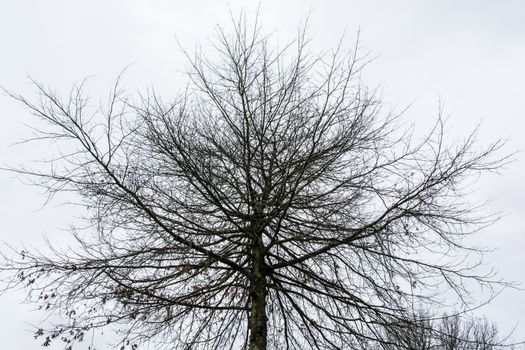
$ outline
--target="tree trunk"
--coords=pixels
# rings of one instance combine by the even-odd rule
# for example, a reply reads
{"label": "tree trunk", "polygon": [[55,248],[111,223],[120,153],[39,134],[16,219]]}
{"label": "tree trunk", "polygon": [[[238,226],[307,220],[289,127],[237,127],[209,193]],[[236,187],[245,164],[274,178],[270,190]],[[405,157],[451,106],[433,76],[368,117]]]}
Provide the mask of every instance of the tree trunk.
{"label": "tree trunk", "polygon": [[252,268],[253,277],[254,277],[250,287],[250,303],[249,328],[250,333],[248,350],[267,350],[267,322],[266,307],[267,285],[264,258],[262,254],[262,249],[261,245],[257,244],[252,248],[253,258],[254,258]]}

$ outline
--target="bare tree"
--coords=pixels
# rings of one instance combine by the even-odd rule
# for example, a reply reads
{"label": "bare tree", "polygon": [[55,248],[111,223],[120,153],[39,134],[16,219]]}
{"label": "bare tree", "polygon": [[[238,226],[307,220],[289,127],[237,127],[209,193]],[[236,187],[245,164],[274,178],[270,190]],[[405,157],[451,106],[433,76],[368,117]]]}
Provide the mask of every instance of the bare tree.
{"label": "bare tree", "polygon": [[11,277],[8,287],[25,286],[32,300],[45,309],[64,316],[64,323],[36,332],[50,342],[61,339],[74,344],[89,330],[106,327],[119,327],[123,345],[152,341],[176,349],[350,349],[370,341],[382,341],[378,331],[394,324],[414,302],[432,305],[443,290],[451,291],[468,305],[466,289],[471,282],[492,286],[492,276],[476,274],[474,260],[462,261],[465,253],[478,253],[464,245],[463,238],[495,219],[479,214],[483,204],[473,205],[465,199],[473,175],[499,168],[506,160],[497,154],[503,143],[498,141],[481,150],[475,144],[475,133],[447,146],[441,116],[425,136],[418,138],[411,127],[403,127],[399,115],[383,112],[376,92],[361,85],[360,74],[367,62],[358,49],[346,50],[341,45],[331,52],[316,56],[309,53],[305,30],[300,30],[297,40],[282,48],[271,44],[271,39],[241,19],[230,34],[218,28],[213,52],[189,54],[189,87],[169,103],[152,91],[133,99],[117,81],[106,105],[93,106],[80,84],[66,99],[37,83],[38,99],[10,94],[50,127],[38,128],[37,140],[53,140],[61,149],[48,168],[16,168],[17,173],[24,174],[53,194],[74,192],[86,211],[87,227],[72,231],[78,245],[46,255],[23,250],[17,258],[6,253],[1,269]]}
{"label": "bare tree", "polygon": [[404,324],[394,327],[385,327],[381,342],[374,342],[368,345],[365,349],[390,350],[491,350],[514,349],[515,344],[511,344],[508,336],[502,336],[495,325],[488,322],[485,318],[461,317],[457,314],[449,316],[436,317],[427,312],[420,311],[407,317]]}
{"label": "bare tree", "polygon": [[494,350],[508,348],[505,344],[509,337],[501,337],[496,326],[497,325],[489,323],[485,318],[463,320],[457,315],[444,317],[439,327],[438,332],[439,343],[442,349],[447,350]]}

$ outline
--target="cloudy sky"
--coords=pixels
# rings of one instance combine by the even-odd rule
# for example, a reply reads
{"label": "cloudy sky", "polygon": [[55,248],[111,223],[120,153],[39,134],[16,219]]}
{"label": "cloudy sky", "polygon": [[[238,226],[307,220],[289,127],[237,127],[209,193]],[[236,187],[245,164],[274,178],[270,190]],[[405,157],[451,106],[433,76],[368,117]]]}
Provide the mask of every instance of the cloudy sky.
{"label": "cloudy sky", "polygon": [[[334,45],[345,30],[348,45],[352,45],[357,31],[361,30],[361,46],[376,58],[365,73],[366,82],[372,86],[380,85],[387,106],[401,106],[414,102],[406,117],[423,125],[437,115],[439,100],[443,101],[446,114],[450,116],[449,132],[459,135],[466,133],[481,122],[480,143],[487,143],[501,137],[507,139],[507,152],[525,150],[525,21],[525,0],[360,1],[344,0],[292,1],[262,0],[260,22],[267,31],[276,30],[276,38],[284,42],[295,34],[298,25],[308,14],[310,19],[309,31],[314,49],[327,49]],[[67,92],[71,85],[88,76],[96,77],[91,93],[97,97],[126,65],[133,64],[127,75],[127,83],[131,90],[154,86],[164,95],[174,94],[181,84],[179,72],[185,65],[175,37],[188,49],[212,37],[216,23],[228,25],[229,9],[236,15],[243,7],[249,16],[254,14],[260,1],[194,0],[190,1],[128,0],[56,1],[0,0],[0,85],[29,97],[35,92],[26,77],[32,77],[62,92]],[[478,234],[479,244],[497,249],[487,259],[504,279],[525,283],[525,227],[520,219],[525,218],[525,156],[519,151],[515,162],[502,171],[501,175],[488,176],[477,183],[476,196],[493,198],[491,209],[504,213],[500,222]],[[65,233],[59,230],[73,220],[68,208],[52,205],[41,208],[44,198],[37,188],[21,184],[17,179],[0,172],[0,240],[15,244],[23,243],[35,247],[41,246],[43,234],[59,240]],[[11,293],[0,297],[0,344],[7,349],[39,349],[39,343],[32,339],[31,326],[39,317],[26,305],[21,305],[23,294]],[[5,96],[0,95],[0,163],[16,164],[35,159],[35,149],[10,145],[30,135],[22,123],[31,122],[26,113]],[[480,311],[505,332],[517,326],[514,337],[525,340],[525,292],[506,290],[498,299]]]}

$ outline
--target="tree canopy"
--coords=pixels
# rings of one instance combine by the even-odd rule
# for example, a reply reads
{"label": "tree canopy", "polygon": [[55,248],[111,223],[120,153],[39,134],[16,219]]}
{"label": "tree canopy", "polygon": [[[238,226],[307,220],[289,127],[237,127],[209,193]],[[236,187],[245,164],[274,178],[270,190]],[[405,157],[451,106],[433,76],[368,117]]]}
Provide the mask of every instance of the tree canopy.
{"label": "tree canopy", "polygon": [[106,102],[94,106],[81,83],[65,98],[35,81],[37,99],[9,93],[49,127],[38,128],[36,140],[57,142],[60,151],[46,167],[18,168],[14,170],[47,189],[51,194],[71,192],[78,196],[88,224],[72,232],[78,244],[69,250],[56,249],[52,255],[23,250],[17,257],[5,252],[1,268],[10,278],[8,287],[25,286],[33,302],[63,317],[63,322],[37,331],[46,343],[65,341],[70,347],[92,329],[111,327],[120,329],[121,345],[133,347],[147,341],[172,349],[337,349],[358,348],[371,342],[386,344],[385,329],[393,335],[411,328],[405,321],[414,303],[433,307],[444,293],[454,294],[463,306],[469,305],[468,289],[474,283],[490,287],[498,281],[475,270],[478,260],[464,259],[464,254],[479,253],[465,244],[464,238],[495,219],[480,213],[483,203],[472,203],[467,195],[472,180],[482,172],[496,170],[508,159],[500,152],[501,140],[481,148],[475,141],[475,132],[456,142],[447,142],[442,114],[423,137],[403,122],[403,114],[384,111],[377,92],[362,85],[361,72],[368,62],[357,46],[347,51],[343,44],[323,54],[311,54],[305,30],[300,30],[297,39],[282,48],[273,43],[274,38],[242,19],[229,31],[218,28],[212,52],[186,53],[189,63],[187,88],[168,102],[152,90],[136,97],[124,90],[119,77]]}

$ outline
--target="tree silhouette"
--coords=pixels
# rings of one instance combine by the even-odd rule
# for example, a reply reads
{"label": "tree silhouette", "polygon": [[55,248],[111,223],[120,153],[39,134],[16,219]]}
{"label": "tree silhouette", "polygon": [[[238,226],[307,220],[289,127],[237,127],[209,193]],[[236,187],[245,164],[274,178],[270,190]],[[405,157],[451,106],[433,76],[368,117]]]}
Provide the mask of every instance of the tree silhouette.
{"label": "tree silhouette", "polygon": [[397,328],[385,327],[381,342],[374,342],[364,348],[375,350],[491,350],[514,349],[516,344],[511,344],[508,337],[500,335],[495,324],[491,324],[484,318],[474,318],[460,317],[457,313],[449,316],[436,317],[427,312],[418,311],[413,314],[405,320],[403,325]]}
{"label": "tree silhouette", "polygon": [[50,127],[38,128],[36,140],[53,140],[60,149],[47,168],[16,168],[17,172],[46,188],[50,195],[73,192],[86,213],[86,225],[73,231],[77,244],[72,249],[55,249],[51,255],[23,250],[17,257],[5,252],[2,268],[10,287],[25,286],[31,300],[47,311],[63,315],[63,323],[36,332],[48,343],[62,340],[71,345],[82,340],[88,330],[107,327],[119,328],[122,344],[131,346],[150,341],[176,349],[345,349],[381,339],[380,329],[404,327],[405,313],[414,302],[432,306],[442,291],[451,291],[468,305],[467,287],[473,282],[491,287],[492,276],[475,273],[476,260],[463,261],[462,254],[478,252],[464,245],[463,238],[494,220],[478,212],[484,204],[472,205],[465,198],[474,175],[499,168],[507,159],[496,154],[503,144],[499,141],[479,150],[474,134],[447,146],[441,116],[425,136],[418,136],[410,126],[403,126],[401,114],[383,112],[376,91],[363,87],[359,75],[368,61],[357,48],[345,50],[342,45],[325,54],[310,54],[305,30],[300,30],[297,40],[281,48],[242,18],[230,33],[218,28],[213,52],[189,54],[188,88],[168,103],[153,91],[132,98],[121,86],[119,77],[106,104],[94,106],[80,83],[66,99],[35,81],[39,93],[36,99],[9,93]]}

